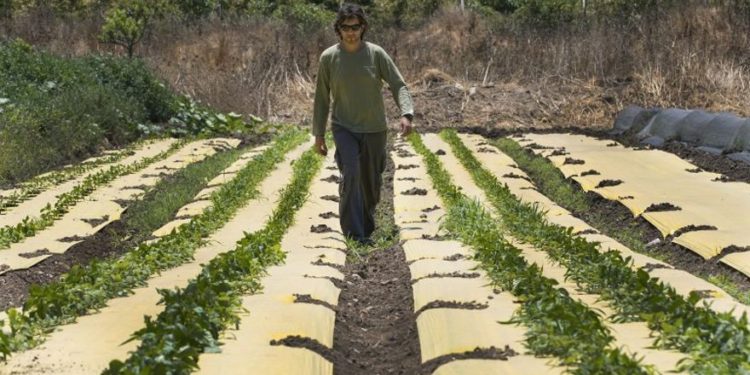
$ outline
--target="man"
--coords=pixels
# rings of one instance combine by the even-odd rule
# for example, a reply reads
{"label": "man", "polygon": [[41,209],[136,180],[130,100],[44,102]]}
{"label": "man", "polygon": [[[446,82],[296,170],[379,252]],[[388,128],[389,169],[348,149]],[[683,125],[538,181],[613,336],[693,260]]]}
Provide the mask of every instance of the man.
{"label": "man", "polygon": [[368,25],[363,8],[354,4],[343,4],[338,12],[334,28],[341,42],[328,48],[321,54],[314,101],[313,134],[315,138],[315,150],[323,156],[328,152],[324,138],[330,109],[333,135],[336,148],[335,159],[343,178],[339,185],[339,214],[342,231],[345,236],[367,244],[372,242],[370,237],[375,227],[375,208],[379,200],[386,157],[387,122],[381,90],[384,81],[388,83],[391,92],[401,111],[400,126],[402,136],[411,133],[413,112],[412,100],[402,77],[391,58],[381,47],[362,40]]}

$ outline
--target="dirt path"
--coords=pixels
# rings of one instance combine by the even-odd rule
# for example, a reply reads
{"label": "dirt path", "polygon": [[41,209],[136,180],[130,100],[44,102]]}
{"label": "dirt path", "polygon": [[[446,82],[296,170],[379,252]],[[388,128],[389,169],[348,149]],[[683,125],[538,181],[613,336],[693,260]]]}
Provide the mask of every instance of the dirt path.
{"label": "dirt path", "polygon": [[[390,247],[376,249],[361,259],[350,255],[350,261],[343,270],[345,276],[339,301],[334,340],[334,374],[340,375],[359,374],[415,374],[419,368],[419,344],[417,336],[409,269],[400,243],[395,243]],[[385,221],[393,219],[393,179],[395,168],[392,158],[388,159],[378,212],[379,230],[387,226]]]}

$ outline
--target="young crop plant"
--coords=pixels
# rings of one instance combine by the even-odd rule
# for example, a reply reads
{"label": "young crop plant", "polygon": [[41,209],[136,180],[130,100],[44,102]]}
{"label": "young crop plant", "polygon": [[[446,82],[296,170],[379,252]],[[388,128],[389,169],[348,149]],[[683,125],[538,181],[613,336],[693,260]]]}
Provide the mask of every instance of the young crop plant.
{"label": "young crop plant", "polygon": [[35,285],[30,288],[28,297],[23,306],[23,314],[13,309],[8,311],[8,320],[0,323],[6,325],[11,334],[0,331],[0,355],[6,356],[14,352],[34,347],[43,341],[45,335],[58,325],[72,323],[79,316],[105,306],[108,300],[129,294],[135,288],[145,285],[149,277],[157,273],[180,265],[191,260],[196,249],[204,243],[205,239],[222,226],[246,203],[257,196],[257,187],[284,158],[285,154],[308,138],[306,133],[293,129],[280,134],[269,148],[255,157],[232,179],[211,195],[213,206],[169,234],[152,243],[142,243],[122,257],[113,259],[95,260],[84,266],[76,265],[58,281],[43,285]]}
{"label": "young crop plant", "polygon": [[[581,189],[567,180],[557,167],[548,160],[542,156],[536,155],[524,149],[514,140],[506,138],[491,141],[493,145],[512,158],[523,171],[525,171],[542,193],[564,208],[568,209],[578,216],[584,219],[595,228],[635,251],[668,263],[672,262],[670,256],[648,247],[644,238],[645,234],[643,230],[637,227],[620,228],[611,224],[612,219],[593,209],[593,203]],[[716,274],[709,270],[698,269],[690,271],[713,284],[718,286],[742,303],[750,305],[750,293],[744,290],[735,282],[724,274]]]}
{"label": "young crop plant", "polygon": [[282,191],[280,200],[269,221],[261,231],[248,234],[240,240],[232,251],[221,254],[212,260],[204,267],[199,276],[183,289],[160,291],[165,309],[153,321],[149,316],[145,320],[146,326],[134,334],[131,340],[141,340],[140,346],[125,362],[114,360],[103,374],[160,373],[188,373],[196,369],[200,353],[219,350],[219,334],[229,326],[238,326],[240,322],[239,314],[242,310],[241,297],[245,294],[255,293],[261,289],[260,279],[268,266],[282,263],[286,255],[280,247],[281,238],[293,222],[295,214],[305,202],[312,179],[318,172],[322,164],[322,158],[309,149],[294,165],[293,179]]}
{"label": "young crop plant", "polygon": [[597,314],[582,303],[573,299],[564,289],[559,288],[556,281],[543,276],[539,266],[527,264],[520,251],[506,240],[495,219],[476,201],[472,201],[459,191],[437,157],[425,147],[418,135],[414,134],[409,139],[416,151],[423,157],[434,186],[447,207],[448,213],[445,225],[448,231],[475,249],[475,257],[482,265],[495,285],[510,292],[521,302],[521,306],[509,323],[521,323],[528,327],[525,346],[537,356],[553,356],[560,359],[561,364],[572,367],[572,372],[579,374],[647,374],[654,371],[650,367],[641,365],[639,360],[625,354],[619,349],[612,346],[614,339]]}
{"label": "young crop plant", "polygon": [[165,159],[187,143],[187,139],[173,143],[170,148],[154,156],[146,158],[129,165],[114,165],[107,169],[88,176],[69,192],[60,195],[54,205],[49,204],[43,208],[39,217],[35,218],[28,216],[23,219],[21,223],[0,228],[0,249],[8,248],[13,243],[19,242],[25,238],[33,236],[38,232],[50,226],[68,212],[68,209],[101,187],[121,176],[136,172],[155,162]]}
{"label": "young crop plant", "polygon": [[444,131],[441,135],[451,146],[456,155],[478,185],[486,192],[488,199],[500,215],[502,228],[517,238],[529,243],[546,252],[553,260],[567,268],[566,277],[572,279],[587,292],[601,295],[602,299],[608,301],[616,313],[613,319],[617,321],[645,321],[656,337],[655,342],[656,347],[673,349],[690,354],[690,358],[681,362],[678,369],[697,374],[730,374],[750,372],[750,331],[746,314],[739,319],[734,318],[731,313],[718,313],[705,306],[698,305],[699,295],[693,292],[687,299],[640,268],[634,271],[630,257],[623,258],[619,252],[611,250],[604,252],[599,251],[600,244],[572,234],[572,229],[549,223],[539,208],[522,202],[488,171],[481,164],[463,144],[454,131]]}
{"label": "young crop plant", "polygon": [[15,207],[24,202],[36,196],[47,189],[62,183],[73,179],[91,170],[103,165],[115,163],[127,156],[133,155],[135,149],[141,146],[142,142],[132,144],[127,148],[110,155],[91,161],[69,166],[61,169],[61,170],[43,174],[21,184],[19,190],[11,194],[4,196],[0,196],[0,214],[6,212],[8,208]]}

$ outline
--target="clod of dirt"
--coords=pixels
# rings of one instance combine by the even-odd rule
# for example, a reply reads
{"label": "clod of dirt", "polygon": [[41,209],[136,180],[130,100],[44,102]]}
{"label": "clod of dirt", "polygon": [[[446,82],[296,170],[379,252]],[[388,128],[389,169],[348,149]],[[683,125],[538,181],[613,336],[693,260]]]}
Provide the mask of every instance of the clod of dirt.
{"label": "clod of dirt", "polygon": [[580,174],[580,176],[584,176],[595,175],[599,175],[601,174],[597,171],[592,169],[591,170],[585,171]]}
{"label": "clod of dirt", "polygon": [[409,181],[413,182],[419,180],[419,178],[411,177],[403,177],[401,178],[397,178],[398,181]]}
{"label": "clod of dirt", "polygon": [[472,310],[478,310],[485,309],[489,307],[487,303],[468,302],[446,301],[439,300],[437,301],[433,301],[425,305],[416,312],[415,311],[415,316],[419,316],[423,312],[430,309],[445,308],[459,309]]}
{"label": "clod of dirt", "polygon": [[675,211],[679,211],[682,209],[681,208],[670,203],[664,202],[666,203],[653,204],[646,208],[645,212],[656,212]]}
{"label": "clod of dirt", "polygon": [[656,269],[671,269],[670,267],[663,264],[657,263],[648,263],[641,267],[641,269],[648,273]]}
{"label": "clod of dirt", "polygon": [[516,174],[511,172],[511,173],[504,174],[502,177],[506,178],[517,179],[522,179],[531,182],[531,181],[528,177],[521,175]]}
{"label": "clod of dirt", "polygon": [[321,179],[321,181],[332,183],[336,183],[337,184],[341,182],[341,178],[337,175],[330,175],[329,177]]}
{"label": "clod of dirt", "polygon": [[690,173],[699,173],[704,171],[700,168],[696,168],[698,167],[690,169],[686,169],[684,170]]}
{"label": "clod of dirt", "polygon": [[480,274],[475,272],[467,273],[459,271],[448,273],[432,273],[422,277],[412,280],[411,283],[414,284],[419,281],[423,279],[432,278],[476,278],[480,277]]}
{"label": "clod of dirt", "polygon": [[507,345],[502,349],[498,349],[493,346],[489,348],[476,348],[472,351],[461,353],[457,353],[441,356],[430,360],[422,364],[419,375],[433,374],[439,367],[449,362],[458,360],[473,359],[498,360],[506,360],[519,354]]}
{"label": "clod of dirt", "polygon": [[428,216],[425,214],[421,214],[420,217],[422,219],[426,219]]}
{"label": "clod of dirt", "polygon": [[146,178],[159,177],[161,177],[159,178],[170,175],[164,172],[161,172],[157,174],[143,174],[142,173],[141,178]]}
{"label": "clod of dirt", "polygon": [[444,150],[440,149],[439,149],[434,153],[437,155],[441,156],[446,155],[446,152]]}
{"label": "clod of dirt", "polygon": [[466,257],[462,254],[458,253],[450,256],[444,257],[443,260],[448,261],[456,261],[466,259]]}
{"label": "clod of dirt", "polygon": [[174,220],[184,220],[191,219],[194,217],[190,215],[180,215],[175,217]]}
{"label": "clod of dirt", "polygon": [[536,150],[541,150],[552,149],[553,147],[546,146],[537,144],[538,143],[532,143],[524,147],[526,148]]}
{"label": "clod of dirt", "polygon": [[9,270],[11,267],[8,265],[4,264],[0,264],[0,272],[3,272]]}
{"label": "clod of dirt", "polygon": [[339,197],[335,195],[324,195],[326,196],[322,196],[321,199],[335,202],[339,202]]}
{"label": "clod of dirt", "polygon": [[343,270],[343,266],[333,263],[324,261],[320,258],[315,261],[310,263],[313,265],[320,266],[327,266],[338,270],[341,271]]}
{"label": "clod of dirt", "polygon": [[433,235],[423,234],[422,237],[422,239],[437,241],[443,241],[449,239],[449,237],[445,235]]}
{"label": "clod of dirt", "polygon": [[581,165],[585,164],[585,161],[579,159],[575,159],[570,157],[567,157],[564,162],[563,164],[566,165]]}
{"label": "clod of dirt", "polygon": [[326,219],[333,218],[339,218],[339,215],[335,213],[328,211],[330,212],[327,212],[319,214],[319,217]]}
{"label": "clod of dirt", "polygon": [[678,230],[673,233],[672,238],[675,238],[680,236],[688,232],[708,230],[718,230],[718,228],[714,226],[708,225],[689,225],[678,229]]}
{"label": "clod of dirt", "polygon": [[311,294],[294,294],[295,299],[293,303],[305,303],[318,305],[326,307],[335,312],[337,311],[337,307],[325,301],[317,299],[312,298]]}
{"label": "clod of dirt", "polygon": [[479,147],[481,148],[477,149],[477,152],[482,153],[495,153],[496,155],[497,151],[495,149],[484,147]]}
{"label": "clod of dirt", "polygon": [[311,233],[324,233],[333,232],[333,229],[329,227],[325,224],[320,224],[318,225],[312,225],[310,229]]}
{"label": "clod of dirt", "polygon": [[133,203],[133,200],[120,199],[116,199],[111,201],[117,204],[122,208],[126,208],[131,204]]}
{"label": "clod of dirt", "polygon": [[601,181],[600,181],[595,188],[601,188],[617,186],[623,183],[623,181],[621,180],[615,180],[605,179]]}
{"label": "clod of dirt", "polygon": [[440,208],[439,206],[435,205],[435,206],[423,209],[421,211],[426,213],[431,212],[437,210],[441,209]]}
{"label": "clod of dirt", "polygon": [[109,220],[109,215],[106,215],[100,218],[86,218],[80,220],[84,222],[94,227],[95,227]]}
{"label": "clod of dirt", "polygon": [[713,179],[712,180],[712,181],[719,182],[731,182],[735,181],[735,180],[726,175],[722,175]]}
{"label": "clod of dirt", "polygon": [[715,262],[727,255],[734,253],[750,251],[750,247],[741,247],[734,245],[722,249],[720,253],[711,259],[711,260]]}
{"label": "clod of dirt", "polygon": [[423,196],[427,195],[427,190],[419,188],[414,188],[404,191],[401,192],[402,195],[418,195]]}
{"label": "clod of dirt", "polygon": [[587,229],[576,233],[576,235],[582,235],[597,234],[598,232],[594,229]]}
{"label": "clod of dirt", "polygon": [[398,157],[399,157],[403,158],[416,156],[416,155],[408,151],[403,149],[399,149],[396,153]]}
{"label": "clod of dirt", "polygon": [[409,164],[407,165],[398,165],[397,169],[400,170],[406,170],[416,168],[420,167],[419,166],[414,164]]}
{"label": "clod of dirt", "polygon": [[45,255],[51,254],[49,250],[45,248],[43,249],[39,249],[32,252],[22,253],[17,254],[21,257],[26,258],[33,258]]}
{"label": "clod of dirt", "polygon": [[150,189],[150,186],[149,186],[142,184],[140,185],[129,186],[123,187],[123,190],[132,190],[130,189],[145,190],[143,191]]}
{"label": "clod of dirt", "polygon": [[615,147],[619,145],[618,143],[614,142],[610,143],[609,143],[605,146],[608,147]]}
{"label": "clod of dirt", "polygon": [[629,195],[630,196],[618,196],[618,200],[630,200],[634,199],[634,197]]}
{"label": "clod of dirt", "polygon": [[569,153],[563,149],[561,150],[556,150],[551,153],[550,156],[562,156],[569,155]]}
{"label": "clod of dirt", "polygon": [[69,242],[73,242],[82,241],[88,238],[86,237],[75,235],[73,236],[69,236],[58,239],[57,241],[61,242],[65,242],[65,243]]}

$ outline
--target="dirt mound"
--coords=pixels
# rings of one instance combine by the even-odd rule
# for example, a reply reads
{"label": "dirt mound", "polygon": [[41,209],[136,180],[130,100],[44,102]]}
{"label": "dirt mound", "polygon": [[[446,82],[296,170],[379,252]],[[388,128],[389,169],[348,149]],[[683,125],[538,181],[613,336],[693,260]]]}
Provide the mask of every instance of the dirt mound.
{"label": "dirt mound", "polygon": [[455,79],[446,73],[438,69],[426,69],[420,78],[417,82],[411,84],[412,87],[419,85],[428,88],[448,85],[452,85],[455,83]]}

